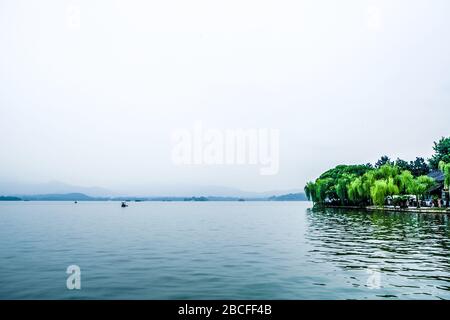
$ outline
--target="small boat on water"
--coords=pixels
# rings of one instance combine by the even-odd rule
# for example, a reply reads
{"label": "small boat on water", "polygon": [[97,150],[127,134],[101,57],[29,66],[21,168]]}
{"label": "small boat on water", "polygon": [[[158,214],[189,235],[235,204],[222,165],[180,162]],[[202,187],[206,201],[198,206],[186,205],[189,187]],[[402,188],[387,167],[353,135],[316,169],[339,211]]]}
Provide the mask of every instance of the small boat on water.
{"label": "small boat on water", "polygon": [[122,202],[121,205],[122,208],[127,207],[129,206],[125,203],[127,202]]}

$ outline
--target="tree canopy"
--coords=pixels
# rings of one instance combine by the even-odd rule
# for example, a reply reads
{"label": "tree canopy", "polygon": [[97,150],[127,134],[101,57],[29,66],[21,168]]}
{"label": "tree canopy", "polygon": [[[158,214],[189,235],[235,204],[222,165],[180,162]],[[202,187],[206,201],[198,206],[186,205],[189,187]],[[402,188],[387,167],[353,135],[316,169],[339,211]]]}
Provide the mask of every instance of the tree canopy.
{"label": "tree canopy", "polygon": [[435,153],[429,161],[431,169],[438,169],[440,161],[444,161],[446,163],[450,163],[450,137],[446,138],[442,137],[438,142],[434,142],[433,151],[434,149]]}
{"label": "tree canopy", "polygon": [[373,204],[378,205],[384,205],[387,196],[406,195],[415,195],[419,204],[419,198],[423,197],[434,186],[435,180],[426,175],[433,169],[439,169],[444,171],[446,188],[450,188],[450,138],[441,138],[438,142],[434,142],[434,148],[435,153],[429,161],[429,166],[423,157],[419,157],[409,162],[398,158],[394,162],[386,155],[381,157],[374,166],[370,164],[352,165],[339,165],[323,173],[316,181],[307,183],[305,187],[305,193],[308,199],[318,204],[327,203],[339,205],[354,205],[361,206]]}
{"label": "tree canopy", "polygon": [[393,165],[393,161],[392,163],[389,157],[385,155],[386,156],[382,156],[375,164],[375,168],[379,168],[384,165],[388,164]]}
{"label": "tree canopy", "polygon": [[323,174],[314,182],[308,182],[305,188],[305,193],[308,199],[319,204],[328,203],[338,205],[347,205],[362,206],[374,204],[380,206],[384,204],[387,196],[406,195],[415,195],[418,203],[420,197],[426,194],[435,183],[434,179],[424,175],[416,177],[408,170],[401,170],[397,165],[385,164],[378,168],[372,168],[365,165],[359,165],[349,166],[341,165],[329,170]]}
{"label": "tree canopy", "polygon": [[410,171],[413,175],[413,176],[417,177],[422,175],[426,175],[430,172],[430,168],[423,157],[415,157],[417,158],[413,161],[408,162],[399,158],[395,161],[395,165],[401,170],[406,170]]}

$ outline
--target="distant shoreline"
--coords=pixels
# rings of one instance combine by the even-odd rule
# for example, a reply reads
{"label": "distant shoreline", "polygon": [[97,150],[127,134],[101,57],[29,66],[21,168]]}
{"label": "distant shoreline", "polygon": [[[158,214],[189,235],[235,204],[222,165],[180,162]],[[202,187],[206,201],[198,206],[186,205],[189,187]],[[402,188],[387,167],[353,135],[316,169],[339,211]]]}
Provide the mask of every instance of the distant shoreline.
{"label": "distant shoreline", "polygon": [[322,208],[345,209],[355,210],[378,211],[400,212],[415,213],[431,213],[446,214],[450,214],[450,209],[444,208],[430,208],[426,207],[416,208],[411,207],[407,208],[402,208],[390,206],[367,206],[363,207],[353,206],[320,206],[314,208]]}
{"label": "distant shoreline", "polygon": [[113,201],[136,202],[156,201],[165,202],[189,202],[224,201],[232,202],[259,201],[308,201],[304,193],[293,193],[284,195],[263,197],[244,197],[222,196],[202,196],[180,197],[175,196],[173,197],[169,196],[149,197],[130,197],[126,196],[110,197],[94,197],[79,193],[71,193],[69,194],[57,194],[35,195],[4,196],[0,196],[0,201],[69,201],[73,202],[90,201]]}

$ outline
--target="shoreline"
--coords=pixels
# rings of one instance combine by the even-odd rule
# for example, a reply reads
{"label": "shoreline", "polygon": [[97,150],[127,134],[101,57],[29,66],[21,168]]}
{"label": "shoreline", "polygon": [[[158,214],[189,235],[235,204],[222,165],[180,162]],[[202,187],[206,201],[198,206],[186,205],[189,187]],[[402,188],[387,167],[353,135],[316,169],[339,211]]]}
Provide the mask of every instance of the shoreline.
{"label": "shoreline", "polygon": [[384,211],[397,212],[418,213],[422,213],[445,214],[450,214],[450,208],[445,209],[445,208],[440,209],[432,208],[398,208],[390,207],[382,206],[384,207],[372,206],[363,207],[353,206],[323,206],[323,208],[346,209],[358,210],[375,211]]}

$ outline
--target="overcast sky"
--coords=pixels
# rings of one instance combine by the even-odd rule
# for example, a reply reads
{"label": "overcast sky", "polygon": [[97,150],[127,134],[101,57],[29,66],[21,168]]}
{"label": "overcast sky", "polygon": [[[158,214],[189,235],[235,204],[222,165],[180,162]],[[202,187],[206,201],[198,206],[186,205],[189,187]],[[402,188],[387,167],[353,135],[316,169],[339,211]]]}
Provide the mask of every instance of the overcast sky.
{"label": "overcast sky", "polygon": [[[115,190],[142,190],[160,185],[217,185],[256,191],[299,188],[325,170],[338,164],[375,162],[382,154],[411,160],[418,156],[430,157],[432,150],[432,142],[450,134],[450,2],[446,0],[341,0],[291,0],[215,0],[116,1],[84,0],[76,1],[46,0],[36,1],[0,0],[0,179],[5,181],[42,182],[54,180],[77,185],[103,187]],[[236,128],[272,128],[280,131],[279,173],[267,176],[260,175],[258,165],[176,166],[171,159],[171,134],[178,128],[192,129],[199,120],[205,128],[231,129]]]}

